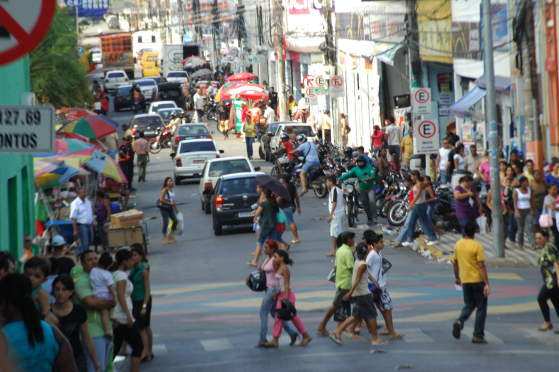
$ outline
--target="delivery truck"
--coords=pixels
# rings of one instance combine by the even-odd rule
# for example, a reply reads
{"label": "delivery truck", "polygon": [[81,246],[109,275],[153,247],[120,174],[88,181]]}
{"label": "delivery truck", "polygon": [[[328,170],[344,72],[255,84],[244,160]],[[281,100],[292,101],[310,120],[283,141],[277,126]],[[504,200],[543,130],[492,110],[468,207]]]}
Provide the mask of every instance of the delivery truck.
{"label": "delivery truck", "polygon": [[182,61],[184,57],[183,56],[183,44],[165,44],[162,48],[161,63],[162,75],[165,76],[171,71],[183,71]]}
{"label": "delivery truck", "polygon": [[113,34],[105,34],[100,36],[101,42],[101,49],[103,68],[104,71],[117,70],[124,70],[130,79],[134,77],[134,60],[132,50],[132,33],[115,33]]}

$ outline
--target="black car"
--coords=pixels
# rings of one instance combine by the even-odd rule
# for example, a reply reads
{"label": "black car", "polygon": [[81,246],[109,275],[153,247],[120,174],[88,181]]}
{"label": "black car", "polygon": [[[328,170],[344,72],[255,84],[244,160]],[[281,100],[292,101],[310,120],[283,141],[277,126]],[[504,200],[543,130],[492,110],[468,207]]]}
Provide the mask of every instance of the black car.
{"label": "black car", "polygon": [[114,110],[117,112],[121,111],[124,109],[133,109],[132,90],[132,85],[120,85],[117,90],[114,101]]}
{"label": "black car", "polygon": [[195,139],[204,139],[206,138],[211,139],[212,137],[210,132],[207,127],[204,123],[189,123],[180,125],[174,133],[172,142],[174,151],[176,151],[176,148],[180,142],[184,140]]}
{"label": "black car", "polygon": [[222,235],[224,227],[248,227],[252,226],[253,220],[252,214],[257,203],[258,197],[256,190],[256,176],[264,174],[261,172],[247,172],[245,173],[237,173],[221,176],[217,181],[212,198],[211,209],[214,235]]}
{"label": "black car", "polygon": [[280,123],[278,122],[273,122],[268,125],[266,131],[260,139],[259,153],[260,159],[269,161],[271,160],[271,156],[270,141],[277,129]]}
{"label": "black car", "polygon": [[143,131],[146,138],[151,138],[156,137],[161,129],[164,125],[162,118],[157,114],[140,114],[142,115],[137,115],[131,120],[130,126],[134,135],[139,131]]}
{"label": "black car", "polygon": [[175,82],[166,82],[158,84],[158,96],[159,100],[164,101],[169,100],[175,102],[179,108],[186,110],[186,98],[183,92],[182,84]]}

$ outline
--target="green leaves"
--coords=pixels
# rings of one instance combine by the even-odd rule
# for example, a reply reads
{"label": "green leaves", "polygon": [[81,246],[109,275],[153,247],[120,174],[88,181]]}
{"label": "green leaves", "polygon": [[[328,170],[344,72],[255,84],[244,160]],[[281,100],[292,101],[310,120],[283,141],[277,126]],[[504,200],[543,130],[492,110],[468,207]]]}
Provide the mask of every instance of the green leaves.
{"label": "green leaves", "polygon": [[31,79],[32,89],[41,103],[49,103],[58,108],[63,106],[76,107],[84,107],[91,103],[92,97],[84,66],[80,63],[75,26],[75,19],[64,9],[59,8],[55,16],[48,35],[38,48],[31,53]]}

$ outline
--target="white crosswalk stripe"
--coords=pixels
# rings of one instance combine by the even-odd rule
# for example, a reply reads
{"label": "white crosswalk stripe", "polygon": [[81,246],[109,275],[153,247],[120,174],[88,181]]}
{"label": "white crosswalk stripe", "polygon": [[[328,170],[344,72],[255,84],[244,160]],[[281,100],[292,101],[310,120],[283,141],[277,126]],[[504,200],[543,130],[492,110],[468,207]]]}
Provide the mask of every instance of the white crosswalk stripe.
{"label": "white crosswalk stripe", "polygon": [[399,329],[398,332],[403,335],[403,340],[407,343],[422,343],[420,344],[429,343],[433,343],[436,341],[419,328],[410,328],[406,329]]}
{"label": "white crosswalk stripe", "polygon": [[[490,332],[486,331],[485,332],[485,338],[488,343],[501,345],[505,343],[499,338]],[[467,339],[471,340],[474,330],[473,328],[465,325],[462,331],[462,336]]]}
{"label": "white crosswalk stripe", "polygon": [[229,340],[228,338],[217,338],[219,339],[215,339],[201,340],[200,342],[205,351],[209,352],[222,351],[233,349],[233,345],[232,344]]}

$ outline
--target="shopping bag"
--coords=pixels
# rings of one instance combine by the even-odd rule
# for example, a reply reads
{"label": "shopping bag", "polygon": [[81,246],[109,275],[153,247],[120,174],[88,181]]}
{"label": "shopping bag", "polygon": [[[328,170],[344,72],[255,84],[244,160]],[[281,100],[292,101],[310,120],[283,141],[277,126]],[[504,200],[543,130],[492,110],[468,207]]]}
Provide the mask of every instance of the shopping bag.
{"label": "shopping bag", "polygon": [[183,234],[184,224],[184,217],[181,211],[176,214],[177,223],[176,232],[178,235],[182,235]]}
{"label": "shopping bag", "polygon": [[487,220],[486,216],[482,215],[476,219],[476,222],[479,228],[479,232],[482,233],[486,233],[487,229]]}

